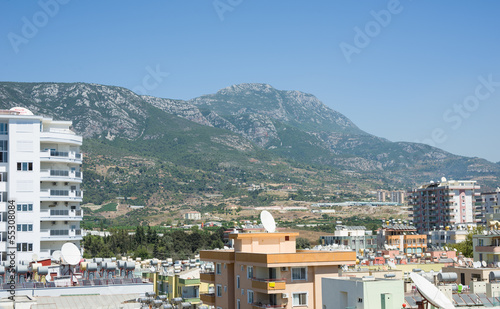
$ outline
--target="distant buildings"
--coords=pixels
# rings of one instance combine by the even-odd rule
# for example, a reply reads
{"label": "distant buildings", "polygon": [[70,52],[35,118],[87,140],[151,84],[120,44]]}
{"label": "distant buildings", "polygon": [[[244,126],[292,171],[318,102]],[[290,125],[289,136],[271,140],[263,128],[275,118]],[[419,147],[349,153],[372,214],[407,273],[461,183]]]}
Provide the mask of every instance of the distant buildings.
{"label": "distant buildings", "polygon": [[343,251],[331,252],[332,251],[295,250],[297,233],[234,233],[229,236],[234,242],[234,249],[201,251],[200,256],[201,260],[212,262],[216,265],[214,274],[201,274],[201,280],[215,286],[215,293],[201,295],[202,303],[220,308],[235,308],[239,309],[262,308],[290,308],[294,307],[309,308],[322,308],[322,297],[321,278],[338,274],[339,265],[354,264],[356,260],[356,253]]}
{"label": "distant buildings", "polygon": [[188,212],[184,214],[184,219],[187,220],[201,220],[201,213],[197,211],[188,211]]}
{"label": "distant buildings", "polygon": [[401,204],[405,203],[406,192],[404,191],[394,191],[378,190],[377,193],[377,201],[380,202],[384,202],[389,201],[394,203]]}
{"label": "distant buildings", "polygon": [[[495,213],[495,206],[500,206],[499,205],[500,195],[500,188],[498,188],[493,192],[485,192],[476,197],[476,204],[477,209],[481,211],[481,215],[476,216],[481,219],[477,221],[482,224],[486,224],[488,219],[488,215],[491,215]],[[497,207],[497,211],[499,211],[498,207]]]}
{"label": "distant buildings", "polygon": [[459,224],[475,223],[481,220],[475,216],[481,214],[479,210],[476,210],[476,198],[480,195],[479,190],[480,188],[475,181],[457,181],[453,180],[447,181],[444,177],[441,182],[425,184],[416,189],[409,191],[409,203],[412,213],[413,222],[419,233],[425,233],[435,229],[442,229],[448,226]]}
{"label": "distant buildings", "polygon": [[353,251],[359,252],[362,248],[363,250],[368,249],[375,250],[377,247],[376,239],[376,235],[372,235],[372,231],[368,230],[363,226],[354,226],[336,225],[335,235],[320,236],[320,241],[322,245],[338,245],[349,246]]}
{"label": "distant buildings", "polygon": [[414,226],[398,224],[392,225],[383,225],[381,229],[378,230],[377,237],[377,244],[379,248],[387,247],[403,252],[406,254],[420,254],[426,251],[427,245],[427,235],[417,233],[417,230]]}
{"label": "distant buildings", "polygon": [[431,231],[428,232],[428,245],[434,247],[443,247],[452,244],[456,244],[465,241],[467,236],[471,229],[475,228],[477,224],[458,224],[460,225],[455,225],[442,228]]}

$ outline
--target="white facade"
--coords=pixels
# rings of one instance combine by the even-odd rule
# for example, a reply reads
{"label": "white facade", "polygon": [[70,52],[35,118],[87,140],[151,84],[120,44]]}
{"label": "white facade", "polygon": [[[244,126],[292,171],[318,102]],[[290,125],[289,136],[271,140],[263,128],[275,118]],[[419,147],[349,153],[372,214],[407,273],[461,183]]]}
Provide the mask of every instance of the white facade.
{"label": "white facade", "polygon": [[0,229],[3,235],[0,244],[1,260],[6,261],[7,244],[5,234],[12,223],[5,220],[8,211],[7,200],[15,201],[16,219],[16,234],[17,260],[31,260],[34,253],[40,258],[50,257],[52,251],[59,250],[65,242],[72,242],[79,247],[81,238],[80,223],[83,217],[80,205],[83,196],[80,187],[82,180],[81,168],[82,160],[80,152],[82,138],[70,130],[71,121],[59,121],[32,115],[28,110],[14,111],[0,111],[0,148],[2,153],[0,157],[0,211],[2,215],[2,222]]}
{"label": "white facade", "polygon": [[201,220],[201,213],[200,213],[196,211],[190,211],[186,213],[185,214],[184,216],[186,220]]}
{"label": "white facade", "polygon": [[404,288],[402,280],[390,279],[376,279],[372,277],[354,278],[356,277],[340,277],[336,278],[322,278],[322,297],[323,309],[343,309],[347,308],[368,309],[401,309],[404,301]]}

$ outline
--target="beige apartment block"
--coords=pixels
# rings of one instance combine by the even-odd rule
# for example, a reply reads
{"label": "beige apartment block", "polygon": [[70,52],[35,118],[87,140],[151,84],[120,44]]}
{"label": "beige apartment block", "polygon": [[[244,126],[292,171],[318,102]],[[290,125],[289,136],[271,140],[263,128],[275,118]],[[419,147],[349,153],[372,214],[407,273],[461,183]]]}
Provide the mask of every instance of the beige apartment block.
{"label": "beige apartment block", "polygon": [[234,242],[234,249],[201,251],[200,256],[201,260],[213,262],[215,266],[215,273],[201,274],[201,281],[214,285],[215,293],[200,295],[204,304],[213,306],[217,309],[284,308],[300,307],[305,308],[322,308],[321,281],[322,277],[338,277],[339,265],[355,264],[356,256],[355,251],[328,251],[296,250],[296,238],[298,233],[234,233],[229,236]]}

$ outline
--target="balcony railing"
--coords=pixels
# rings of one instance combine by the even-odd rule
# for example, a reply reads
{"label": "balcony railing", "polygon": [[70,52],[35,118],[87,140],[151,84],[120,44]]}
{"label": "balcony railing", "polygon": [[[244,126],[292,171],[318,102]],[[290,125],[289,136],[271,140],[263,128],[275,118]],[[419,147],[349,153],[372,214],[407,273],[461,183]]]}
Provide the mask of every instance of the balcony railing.
{"label": "balcony railing", "polygon": [[82,191],[75,190],[55,189],[41,189],[40,192],[40,198],[44,199],[55,200],[73,200],[78,201],[82,199],[83,195]]}
{"label": "balcony railing", "polygon": [[256,302],[252,304],[252,307],[257,308],[286,308],[287,304],[273,305],[260,302]]}
{"label": "balcony railing", "polygon": [[42,150],[41,149],[40,154],[41,159],[52,160],[56,161],[60,160],[77,161],[81,161],[82,157],[81,153],[77,153],[73,151],[68,152],[64,152],[51,150]]}
{"label": "balcony railing", "polygon": [[43,179],[44,177],[49,178],[61,178],[70,180],[73,179],[81,180],[83,174],[79,171],[61,170],[43,169],[40,171],[40,175]]}
{"label": "balcony railing", "polygon": [[66,239],[70,239],[81,238],[81,229],[41,229],[40,232],[40,238],[43,240]]}
{"label": "balcony railing", "polygon": [[56,219],[62,220],[61,219],[69,220],[76,219],[82,219],[83,215],[83,211],[82,210],[66,209],[41,209],[40,212],[40,216],[43,221],[43,219],[47,220]]}
{"label": "balcony railing", "polygon": [[256,278],[252,278],[252,288],[254,289],[267,291],[284,290],[286,289],[286,279],[282,278],[278,279],[272,279]]}

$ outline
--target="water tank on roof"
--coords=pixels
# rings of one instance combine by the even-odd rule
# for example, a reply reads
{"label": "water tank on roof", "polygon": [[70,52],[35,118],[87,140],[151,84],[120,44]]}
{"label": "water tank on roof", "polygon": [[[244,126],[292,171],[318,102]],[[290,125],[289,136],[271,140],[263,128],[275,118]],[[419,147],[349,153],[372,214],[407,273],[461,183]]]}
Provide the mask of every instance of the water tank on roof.
{"label": "water tank on roof", "polygon": [[489,281],[491,282],[500,281],[500,271],[491,271],[489,274]]}
{"label": "water tank on roof", "polygon": [[458,277],[457,278],[457,274],[453,272],[446,272],[444,273],[438,273],[437,277],[439,282],[456,282]]}
{"label": "water tank on roof", "polygon": [[23,274],[28,272],[28,266],[24,265],[18,265],[16,268],[16,272],[20,274]]}
{"label": "water tank on roof", "polygon": [[45,275],[49,274],[48,273],[48,267],[44,266],[42,266],[38,268],[38,274],[42,276]]}
{"label": "water tank on roof", "polygon": [[88,263],[87,266],[87,270],[90,271],[97,271],[98,269],[98,264],[96,263]]}

